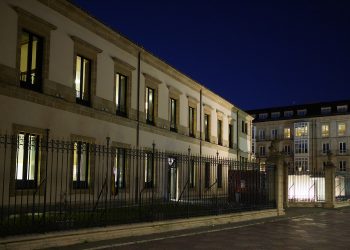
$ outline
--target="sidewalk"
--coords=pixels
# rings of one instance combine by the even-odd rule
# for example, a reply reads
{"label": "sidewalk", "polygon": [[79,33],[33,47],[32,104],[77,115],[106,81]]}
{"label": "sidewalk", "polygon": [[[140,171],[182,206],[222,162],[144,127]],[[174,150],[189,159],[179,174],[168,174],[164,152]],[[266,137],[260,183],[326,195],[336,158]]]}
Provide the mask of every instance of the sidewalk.
{"label": "sidewalk", "polygon": [[76,245],[88,244],[95,245],[101,242],[115,241],[116,239],[121,242],[131,240],[135,238],[153,237],[154,235],[161,236],[176,234],[192,233],[210,230],[225,230],[225,228],[239,227],[249,224],[254,224],[285,220],[310,214],[329,211],[329,209],[317,208],[288,208],[285,215],[277,217],[276,210],[255,211],[217,216],[211,216],[196,218],[158,222],[146,223],[99,228],[93,228],[70,231],[66,231],[43,234],[8,237],[0,240],[0,249],[38,249],[52,247],[61,248],[65,246]]}

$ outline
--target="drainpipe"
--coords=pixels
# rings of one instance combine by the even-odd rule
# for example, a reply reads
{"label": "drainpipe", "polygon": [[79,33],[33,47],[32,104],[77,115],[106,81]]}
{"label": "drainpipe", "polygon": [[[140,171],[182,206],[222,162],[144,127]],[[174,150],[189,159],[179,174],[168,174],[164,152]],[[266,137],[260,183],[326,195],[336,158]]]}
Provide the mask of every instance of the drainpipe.
{"label": "drainpipe", "polygon": [[199,165],[200,163],[199,170],[199,177],[200,175],[199,182],[199,196],[201,199],[202,182],[202,171],[201,173],[202,167],[202,108],[203,104],[202,97],[202,89],[200,89],[200,160]]}
{"label": "drainpipe", "polygon": [[236,113],[237,117],[237,121],[236,130],[237,135],[236,138],[237,136],[236,140],[237,150],[236,148],[237,162],[239,158],[239,113],[238,109]]}
{"label": "drainpipe", "polygon": [[139,192],[139,147],[140,127],[140,83],[140,79],[141,69],[140,71],[141,63],[141,51],[139,51],[138,56],[138,64],[137,71],[138,69],[137,75],[138,73],[137,80],[137,121],[136,140],[136,147],[137,153],[136,168],[135,187],[135,201],[138,202]]}

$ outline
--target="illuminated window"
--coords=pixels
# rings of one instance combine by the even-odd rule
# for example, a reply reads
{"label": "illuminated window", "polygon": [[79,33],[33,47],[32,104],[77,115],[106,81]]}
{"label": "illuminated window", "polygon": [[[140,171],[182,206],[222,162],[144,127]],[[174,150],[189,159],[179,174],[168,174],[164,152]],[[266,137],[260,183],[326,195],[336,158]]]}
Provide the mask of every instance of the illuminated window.
{"label": "illuminated window", "polygon": [[88,59],[78,55],[76,57],[76,69],[75,67],[76,72],[75,79],[76,101],[77,103],[89,106],[90,104],[90,94],[91,72],[91,60]]}
{"label": "illuminated window", "polygon": [[192,160],[190,163],[189,178],[189,184],[190,188],[194,188],[195,186],[195,161]]}
{"label": "illuminated window", "polygon": [[195,109],[193,107],[189,106],[189,134],[191,137],[195,137]]}
{"label": "illuminated window", "polygon": [[327,154],[329,151],[330,153],[330,144],[328,143],[323,143],[322,146],[322,153]]}
{"label": "illuminated window", "polygon": [[204,127],[205,137],[205,141],[210,142],[210,133],[209,135],[210,130],[209,132],[210,124],[209,126],[210,120],[210,116],[207,114],[205,114],[204,117]]}
{"label": "illuminated window", "polygon": [[155,94],[154,89],[147,87],[146,90],[146,104],[145,102],[146,119],[147,123],[152,124],[154,124],[154,100]]}
{"label": "illuminated window", "polygon": [[344,123],[338,123],[338,136],[344,136],[346,133],[346,124]]}
{"label": "illuminated window", "polygon": [[347,149],[346,144],[346,142],[340,142],[339,145],[339,153],[346,153]]}
{"label": "illuminated window", "polygon": [[339,160],[339,170],[342,171],[346,171],[346,161],[345,160],[341,160],[340,162]]}
{"label": "illuminated window", "polygon": [[127,94],[127,77],[121,74],[117,73],[116,76],[116,82],[115,91],[116,89],[115,97],[116,111],[118,115],[124,115],[125,117],[127,110],[126,104]]}
{"label": "illuminated window", "polygon": [[331,112],[331,107],[321,107],[321,114],[330,114]]}
{"label": "illuminated window", "polygon": [[175,99],[171,98],[170,99],[170,130],[176,132],[177,130],[177,109],[176,105],[177,101]]}
{"label": "illuminated window", "polygon": [[290,128],[284,128],[284,138],[286,139],[290,139],[291,137],[291,132]]}
{"label": "illuminated window", "polygon": [[322,132],[321,130],[322,134],[322,137],[329,137],[329,124],[322,124],[321,128]]}
{"label": "illuminated window", "polygon": [[16,173],[15,177],[16,181],[16,188],[20,189],[24,189],[35,188],[37,185],[38,178],[39,158],[40,157],[39,152],[39,148],[40,140],[39,135],[21,132],[17,137],[16,163]]}
{"label": "illuminated window", "polygon": [[88,188],[89,181],[90,161],[90,144],[88,143],[83,142],[79,141],[75,141],[77,142],[74,142],[73,165],[73,188],[78,189],[84,189]]}
{"label": "illuminated window", "polygon": [[348,106],[346,105],[340,105],[342,106],[337,106],[337,112],[338,112],[342,113],[347,112],[348,108]]}
{"label": "illuminated window", "polygon": [[[146,153],[144,158],[144,184],[146,188],[153,188],[154,182],[154,163],[153,154],[151,153]],[[174,162],[173,164],[175,164]]]}
{"label": "illuminated window", "polygon": [[43,40],[42,38],[27,31],[22,30],[21,36],[20,47],[20,79],[21,87],[31,89],[37,91],[41,91],[42,77],[42,64],[43,44]]}
{"label": "illuminated window", "polygon": [[300,172],[309,171],[308,158],[306,157],[297,157],[299,158],[295,158],[294,162],[295,170]]}
{"label": "illuminated window", "polygon": [[221,145],[222,145],[222,120],[218,120],[217,123],[217,130],[218,144]]}
{"label": "illuminated window", "polygon": [[308,123],[304,122],[300,122],[302,123],[295,123],[295,137],[307,137],[308,135]]}
{"label": "illuminated window", "polygon": [[116,153],[115,158],[115,165],[113,170],[115,187],[116,188],[116,192],[117,194],[119,189],[124,189],[126,185],[125,180],[126,180],[125,176],[126,170],[126,153],[125,149],[121,148],[117,148],[115,152]]}

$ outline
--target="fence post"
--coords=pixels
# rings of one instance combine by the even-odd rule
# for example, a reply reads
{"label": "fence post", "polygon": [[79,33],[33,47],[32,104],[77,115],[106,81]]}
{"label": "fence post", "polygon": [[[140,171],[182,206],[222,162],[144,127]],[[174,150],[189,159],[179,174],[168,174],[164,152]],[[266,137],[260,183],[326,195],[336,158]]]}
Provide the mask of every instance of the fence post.
{"label": "fence post", "polygon": [[333,164],[331,152],[328,155],[328,161],[326,165],[325,166],[325,200],[324,207],[327,208],[334,208],[335,206],[335,165]]}
{"label": "fence post", "polygon": [[[47,174],[48,169],[49,151],[49,133],[50,129],[46,129],[46,154],[45,171],[45,178],[44,195],[44,200],[43,217],[43,224],[46,225],[46,209],[47,191],[47,180],[48,172]],[[51,170],[52,172],[52,169]]]}
{"label": "fence post", "polygon": [[289,167],[290,165],[285,163],[284,161],[284,178],[283,183],[284,189],[283,193],[284,197],[284,205],[283,203],[284,208],[287,208],[289,206],[288,193],[288,175]]}
{"label": "fence post", "polygon": [[191,149],[189,145],[188,150],[188,156],[187,173],[187,216],[189,219],[189,209],[190,203],[189,205],[190,201],[190,175],[191,159],[190,161],[191,157]]}
{"label": "fence post", "polygon": [[[105,202],[105,222],[107,225],[108,216],[107,212],[108,198],[108,186],[110,185],[108,179],[109,175],[111,174],[108,167],[109,159],[108,155],[109,153],[109,149],[110,137],[106,137],[107,146],[106,164],[106,177],[105,181],[106,185]],[[105,153],[104,151],[103,153]]]}

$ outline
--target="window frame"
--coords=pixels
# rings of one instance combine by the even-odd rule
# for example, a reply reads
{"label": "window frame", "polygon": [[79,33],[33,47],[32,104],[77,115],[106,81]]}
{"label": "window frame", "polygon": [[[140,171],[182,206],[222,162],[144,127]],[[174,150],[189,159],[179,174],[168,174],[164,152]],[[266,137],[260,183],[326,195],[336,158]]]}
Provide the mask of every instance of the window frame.
{"label": "window frame", "polygon": [[[86,106],[91,106],[91,98],[92,100],[91,93],[91,84],[92,70],[91,72],[92,66],[92,60],[82,55],[78,54],[77,54],[75,58],[75,88],[76,94],[75,93],[76,103]],[[77,82],[76,84],[77,78],[76,80],[77,72],[77,67],[78,57],[80,57],[80,80],[79,78],[80,86],[80,94],[78,98],[77,94]],[[84,76],[83,64],[84,66],[84,61],[88,61],[88,79],[87,83],[82,82],[83,79],[86,78],[86,73]],[[84,99],[82,88],[83,85],[84,87],[84,84],[87,84],[88,95],[87,99]]]}
{"label": "window frame", "polygon": [[[144,178],[143,185],[144,183],[144,188],[149,189],[150,189],[154,188],[155,184],[155,165],[154,154],[151,152],[145,152],[144,155]],[[151,175],[147,174],[151,171]],[[150,179],[148,178],[151,177]]]}
{"label": "window frame", "polygon": [[[145,107],[146,123],[151,125],[155,125],[155,115],[154,113],[155,107],[154,103],[155,99],[155,89],[154,89],[150,87],[146,87],[146,98]],[[151,116],[149,110],[150,102],[150,93],[152,93],[152,111]]]}
{"label": "window frame", "polygon": [[211,129],[210,124],[211,115],[205,113],[204,116],[204,138],[206,142],[210,142],[210,127]]}
{"label": "window frame", "polygon": [[[115,72],[115,92],[114,94],[115,98],[114,98],[116,110],[116,115],[127,117],[128,113],[127,106],[128,108],[128,103],[129,95],[128,97],[129,81],[129,77],[121,73],[117,72],[116,74]],[[121,78],[123,77],[125,78],[124,85],[125,83],[124,90],[124,108],[120,108],[122,107],[120,103],[117,103],[117,97],[120,102],[121,98],[121,90],[120,92],[121,86],[121,82],[122,84]],[[118,98],[117,96],[117,92],[118,94]],[[118,87],[119,85],[119,89]]]}
{"label": "window frame", "polygon": [[222,136],[223,132],[222,134],[223,125],[223,121],[220,119],[218,119],[217,122],[217,133],[218,141],[218,145],[222,145],[221,146],[223,145],[223,134]]}
{"label": "window frame", "polygon": [[223,167],[221,163],[220,163],[218,164],[217,165],[217,188],[222,188],[223,186],[223,175],[222,177],[223,173],[222,168]]}
{"label": "window frame", "polygon": [[[195,138],[195,118],[196,120],[195,115],[195,108],[191,106],[188,106],[189,108],[188,120],[189,124],[188,123],[189,129],[189,136]],[[192,124],[191,121],[191,117],[192,119]],[[192,113],[191,111],[192,109]]]}
{"label": "window frame", "polygon": [[[169,98],[170,120],[170,131],[175,132],[177,132],[178,128],[178,119],[177,115],[178,109],[177,107],[178,103],[177,99],[171,97]],[[173,109],[174,107],[174,111]]]}

